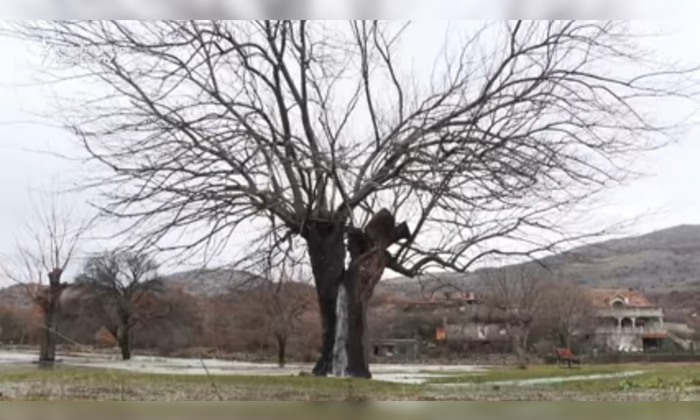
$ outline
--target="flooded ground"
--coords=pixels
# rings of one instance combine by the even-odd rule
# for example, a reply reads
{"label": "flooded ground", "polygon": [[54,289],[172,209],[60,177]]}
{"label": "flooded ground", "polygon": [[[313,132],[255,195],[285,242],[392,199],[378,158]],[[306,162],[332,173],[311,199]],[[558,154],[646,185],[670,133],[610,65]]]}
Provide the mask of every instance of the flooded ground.
{"label": "flooded ground", "polygon": [[[212,359],[193,359],[141,356],[135,356],[131,361],[123,361],[114,355],[83,353],[72,353],[68,355],[58,355],[60,365],[65,366],[107,369],[142,373],[182,375],[230,375],[253,376],[289,376],[311,371],[312,364],[290,364],[280,369],[276,364],[243,362]],[[457,373],[471,373],[484,371],[487,367],[464,366],[382,364],[371,365],[374,379],[387,382],[410,384],[421,384],[432,378],[438,378]],[[37,353],[27,351],[0,351],[0,366],[32,365],[37,359]]]}
{"label": "flooded ground", "polygon": [[311,371],[311,364],[293,364],[281,369],[274,364],[158,357],[137,357],[127,362],[120,361],[118,355],[85,353],[60,354],[56,369],[36,369],[37,351],[0,351],[0,400],[62,400],[197,401],[211,400],[238,401],[474,401],[700,401],[700,364],[592,365],[573,370],[549,365],[533,366],[526,370],[464,366],[420,365],[375,365],[371,367],[375,380],[371,381],[317,378],[298,374]]}

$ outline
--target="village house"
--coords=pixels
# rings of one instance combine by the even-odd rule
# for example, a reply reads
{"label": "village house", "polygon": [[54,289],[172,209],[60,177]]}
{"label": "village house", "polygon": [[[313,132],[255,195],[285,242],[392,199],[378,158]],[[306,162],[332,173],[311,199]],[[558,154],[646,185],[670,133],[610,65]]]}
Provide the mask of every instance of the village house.
{"label": "village house", "polygon": [[[597,288],[585,288],[583,295],[588,301],[589,305],[585,312],[590,321],[585,323],[583,330],[573,332],[575,351],[589,353],[647,353],[677,351],[693,352],[697,346],[693,339],[696,331],[684,323],[675,324],[666,320],[664,311],[660,306],[653,303],[639,291],[633,289]],[[491,305],[475,293],[453,293],[448,294],[437,293],[424,299],[409,299],[398,296],[383,299],[382,305],[397,306],[404,312],[424,313],[434,328],[434,335],[430,341],[433,345],[443,343],[455,344],[466,350],[490,353],[508,350],[512,340],[509,334],[505,314],[502,310]],[[414,336],[409,340],[391,340],[396,337],[379,335],[372,342],[372,356],[379,359],[415,357],[418,353]],[[542,318],[533,323],[531,334],[532,351],[549,352],[560,344],[549,329],[552,321]]]}
{"label": "village house", "polygon": [[483,301],[474,298],[475,304],[460,307],[461,316],[465,322],[455,323],[448,324],[446,320],[443,322],[444,340],[457,340],[488,345],[507,342],[509,341],[505,325],[505,320],[504,315],[501,310],[496,309],[489,305],[485,305]]}
{"label": "village house", "polygon": [[[676,341],[666,328],[663,311],[659,306],[655,305],[639,292],[631,289],[587,289],[585,295],[590,300],[593,316],[591,324],[593,328],[587,336],[590,344],[602,351],[625,352],[639,352],[659,350],[667,338]],[[461,340],[477,343],[495,343],[507,341],[508,337],[502,314],[487,305],[474,305],[468,310],[468,322],[443,326],[447,340]]]}
{"label": "village house", "polygon": [[664,324],[664,314],[661,308],[653,304],[639,292],[631,289],[624,290],[618,289],[588,289],[587,294],[594,309],[595,323],[594,339],[596,343],[608,350],[624,352],[632,352],[653,351],[659,349],[663,340],[667,338],[668,332]]}

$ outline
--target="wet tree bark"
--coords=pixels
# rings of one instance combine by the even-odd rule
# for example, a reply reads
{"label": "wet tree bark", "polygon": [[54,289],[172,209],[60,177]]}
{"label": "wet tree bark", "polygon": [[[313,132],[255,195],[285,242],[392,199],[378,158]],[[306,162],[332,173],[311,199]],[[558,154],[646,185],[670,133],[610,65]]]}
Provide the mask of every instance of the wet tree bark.
{"label": "wet tree bark", "polygon": [[347,334],[346,350],[347,354],[347,364],[346,371],[344,376],[363,378],[371,378],[367,356],[366,328],[367,320],[367,303],[362,295],[362,286],[355,270],[351,269],[348,272],[344,281],[344,286],[348,289],[347,308],[347,325],[348,329]]}
{"label": "wet tree bark", "polygon": [[333,375],[339,377],[371,378],[367,356],[366,327],[367,311],[366,313],[367,304],[358,292],[355,277],[347,275],[340,287],[338,295],[336,319],[337,317],[335,342],[333,352]]}
{"label": "wet tree bark", "polygon": [[[345,226],[341,223],[316,225],[310,227],[306,237],[322,316],[323,338],[322,354],[313,371],[317,375],[331,375],[343,377],[372,378],[369,369],[366,337],[367,307],[375,286],[383,274],[386,264],[387,247],[397,239],[394,217],[386,210],[382,210],[374,216],[364,231],[356,228],[349,229],[347,249],[351,257],[349,268],[345,269],[346,246],[345,241]],[[404,222],[400,237],[405,238],[410,234]]]}
{"label": "wet tree bark", "polygon": [[319,223],[308,227],[308,232],[306,236],[308,248],[320,310],[322,325],[322,345],[320,357],[313,370],[313,374],[319,376],[326,376],[332,373],[333,357],[333,350],[336,337],[336,306],[338,295],[338,289],[345,271],[345,260],[346,254],[344,236],[344,223],[329,223],[323,224]]}
{"label": "wet tree bark", "polygon": [[335,337],[333,349],[332,363],[332,374],[337,377],[343,377],[348,376],[348,350],[349,330],[349,302],[347,285],[343,283],[339,287],[338,296],[336,304],[336,318]]}
{"label": "wet tree bark", "polygon": [[[334,353],[334,375],[339,376],[344,376],[364,378],[371,378],[368,356],[368,344],[366,339],[367,309],[375,287],[384,272],[386,264],[386,255],[385,246],[380,245],[367,248],[366,245],[350,246],[352,259],[343,279],[338,299],[337,312],[338,323]],[[349,242],[357,241],[359,237],[351,238]]]}

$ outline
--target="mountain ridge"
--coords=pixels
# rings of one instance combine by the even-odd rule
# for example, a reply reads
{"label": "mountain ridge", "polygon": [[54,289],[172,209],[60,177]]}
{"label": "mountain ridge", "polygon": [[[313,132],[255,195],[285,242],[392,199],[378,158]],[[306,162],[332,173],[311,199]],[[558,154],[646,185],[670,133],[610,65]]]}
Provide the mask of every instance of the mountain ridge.
{"label": "mountain ridge", "polygon": [[[680,225],[644,234],[613,239],[583,246],[558,254],[542,258],[540,262],[551,268],[558,278],[572,280],[586,286],[595,287],[633,288],[654,294],[700,290],[700,225]],[[226,268],[214,268],[183,271],[165,275],[164,280],[168,287],[178,289],[195,296],[212,297],[224,294],[237,288],[254,287],[267,280],[246,271]],[[488,267],[466,273],[443,272],[423,275],[416,278],[396,277],[382,280],[377,287],[377,295],[385,293],[396,293],[414,297],[424,297],[445,291],[476,291],[479,281],[479,271],[493,269]],[[0,304],[10,304],[16,300],[25,300],[17,284],[0,289]]]}
{"label": "mountain ridge", "polygon": [[[691,225],[685,224],[638,235],[612,239],[582,246],[526,264],[543,264],[551,269],[558,278],[570,280],[591,287],[633,288],[656,293],[700,289],[700,225]],[[467,291],[473,291],[478,288],[480,271],[494,269],[486,267],[467,273],[458,273],[446,272],[424,275],[414,279],[399,277],[387,279],[380,283],[378,293],[399,293],[415,297],[419,295],[427,296],[452,289]]]}

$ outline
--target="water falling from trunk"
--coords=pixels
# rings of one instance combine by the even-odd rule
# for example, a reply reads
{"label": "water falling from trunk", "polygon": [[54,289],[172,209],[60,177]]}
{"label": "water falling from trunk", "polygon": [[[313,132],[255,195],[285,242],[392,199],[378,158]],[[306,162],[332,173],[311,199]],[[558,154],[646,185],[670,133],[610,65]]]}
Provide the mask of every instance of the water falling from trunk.
{"label": "water falling from trunk", "polygon": [[349,332],[348,309],[348,295],[345,283],[339,286],[336,310],[336,333],[333,351],[333,375],[337,377],[347,377],[348,357],[347,348]]}

